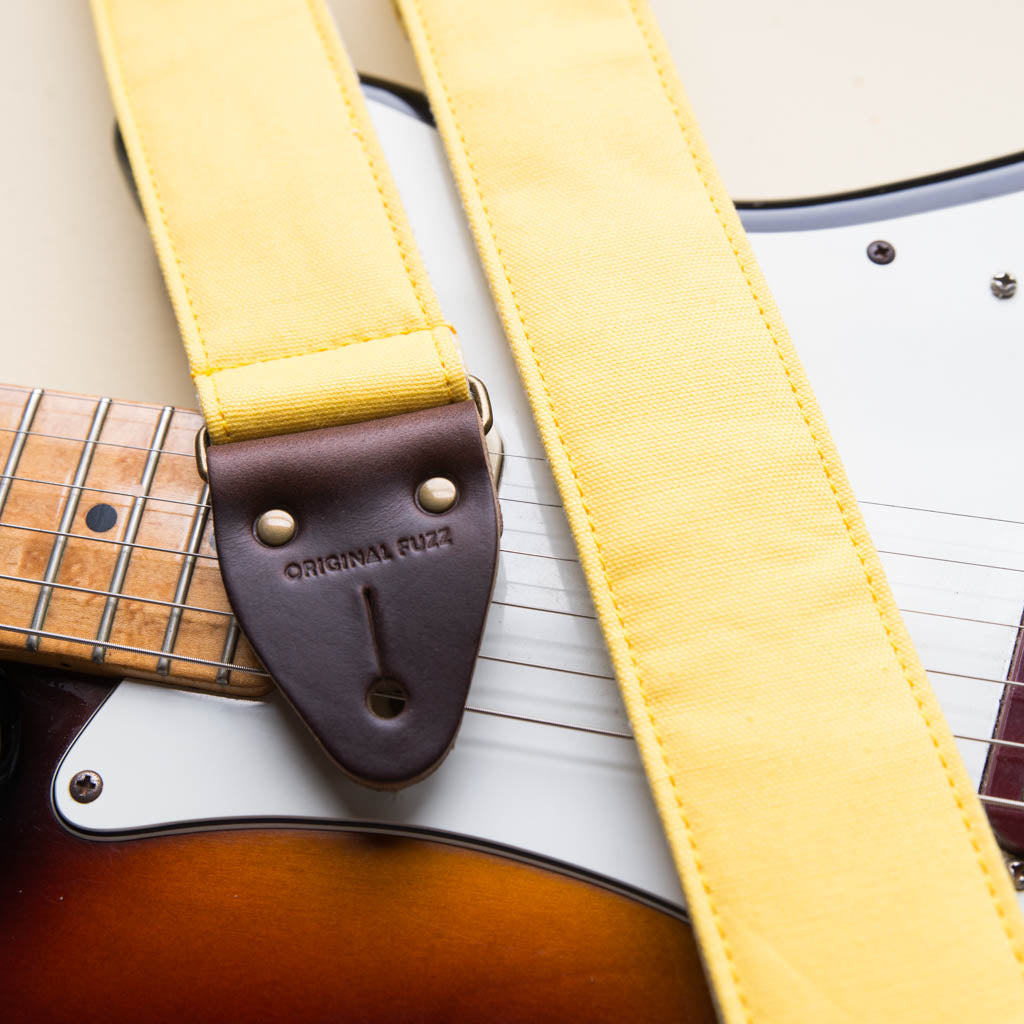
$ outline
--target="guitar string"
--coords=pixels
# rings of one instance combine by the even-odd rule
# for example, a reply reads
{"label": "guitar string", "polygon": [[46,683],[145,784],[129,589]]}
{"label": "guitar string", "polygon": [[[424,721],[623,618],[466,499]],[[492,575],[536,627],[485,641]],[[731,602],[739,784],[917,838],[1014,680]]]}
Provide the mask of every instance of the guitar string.
{"label": "guitar string", "polygon": [[[149,604],[228,618],[232,617],[232,612],[127,594],[114,595],[109,592],[54,582],[53,588],[104,596],[117,596],[123,601]],[[613,681],[613,677],[570,668],[524,662],[485,655],[480,656],[486,660],[538,668],[602,680]],[[928,674],[946,676],[969,681],[1008,686],[1024,686],[1024,681],[1015,681],[928,668]],[[595,622],[597,616],[522,604],[494,599],[491,603],[498,606],[581,618]],[[0,573],[0,579],[38,586],[42,581]],[[986,620],[962,619],[971,622],[1013,628],[1020,632],[1024,626],[1013,627],[1004,623],[993,623]],[[938,613],[918,612],[913,609],[900,609],[905,613],[915,613],[929,615]],[[19,627],[0,624],[0,631],[8,628],[19,632]],[[85,643],[90,642],[89,638],[79,638],[79,642]],[[939,617],[961,619],[962,617],[940,615]],[[217,663],[217,667],[225,667],[227,663]],[[203,664],[203,659],[196,659]]]}
{"label": "guitar string", "polygon": [[[99,642],[93,639],[85,639],[48,631],[4,625],[0,625],[0,629],[23,634],[35,634],[47,639],[96,645],[109,649],[149,656],[163,656],[175,661],[223,668],[269,679],[269,674],[262,669],[165,652],[107,641]],[[531,723],[549,727],[565,729],[627,740],[636,740],[632,733],[623,732],[578,724],[539,718],[470,705],[466,705],[464,710],[482,715]],[[959,740],[1024,750],[1024,743],[994,738],[985,738],[962,734],[953,734]],[[481,659],[521,665],[530,664],[480,655]],[[578,675],[592,675],[587,673],[554,669]],[[612,677],[596,676],[603,679]],[[531,666],[549,668],[550,666]]]}
{"label": "guitar string", "polygon": [[982,793],[978,793],[979,800],[984,804],[990,804],[997,807],[1001,807],[1017,809],[1024,808],[1024,801],[997,797]]}
{"label": "guitar string", "polygon": [[[23,483],[67,489],[70,483],[22,476],[17,474],[0,474],[0,481],[9,480],[13,483]],[[160,502],[181,505],[194,509],[200,508],[211,509],[210,504],[156,495],[147,495],[147,502]],[[137,492],[129,492],[113,489],[82,485],[81,490],[105,495],[131,498],[133,499],[139,496]],[[500,500],[514,503],[560,509],[563,505],[506,496],[502,495]]]}
{"label": "guitar string", "polygon": [[[93,639],[84,639],[43,630],[36,630],[0,624],[0,631],[11,631],[25,635],[32,634],[47,639],[88,644],[129,653],[151,656],[167,657],[171,660],[213,667],[219,667],[268,679],[270,675],[262,669],[159,651],[106,641],[101,642]],[[477,714],[614,738],[634,740],[632,733],[623,732],[578,724],[538,718],[490,708],[484,708],[473,705],[465,705],[463,710]]]}
{"label": "guitar string", "polygon": [[[1024,520],[1019,520],[932,508],[858,499],[858,504],[908,511],[1024,526]],[[15,427],[0,427],[0,433],[12,433],[24,436],[66,441],[78,444],[83,443],[83,439],[78,437],[27,430],[19,430]],[[148,453],[152,450],[147,446],[99,440],[94,443],[99,447],[117,448]],[[502,452],[504,458],[549,464],[545,456],[533,456],[520,453]],[[155,449],[162,456],[182,457],[194,460],[195,452],[184,452],[166,448]],[[538,502],[512,498],[502,498],[506,500],[555,508],[563,508],[561,503]],[[93,402],[83,396],[62,395],[61,397]],[[112,407],[120,406],[133,407],[137,403],[123,403],[113,402]],[[36,481],[57,486],[68,486],[54,481]],[[20,390],[0,384],[0,390]],[[141,406],[145,408],[160,409],[158,406]],[[528,486],[511,484],[509,486]],[[157,499],[172,501],[176,499]],[[191,504],[184,501],[180,504]],[[93,488],[86,488],[92,490],[101,490]]]}
{"label": "guitar string", "polygon": [[[233,612],[171,601],[91,588],[56,582],[45,584],[55,589],[86,593],[93,596],[114,597],[124,601],[156,605],[179,610],[232,618]],[[26,577],[0,573],[0,580],[39,586],[44,585],[44,581]]]}
{"label": "guitar string", "polygon": [[[143,544],[137,542],[125,543],[114,538],[102,538],[11,523],[0,523],[0,529],[5,528],[51,536],[102,543],[115,546],[170,554],[184,557],[185,553],[177,549]],[[119,594],[92,588],[79,587],[66,584],[53,584],[59,589],[78,591],[103,596],[118,597],[123,600],[155,604],[201,613],[230,616],[231,612],[127,594]],[[1024,631],[1024,625],[912,608],[899,608],[902,613],[919,615]],[[527,610],[592,620],[596,621],[596,615],[554,608],[495,600],[494,604]],[[500,547],[502,553],[578,564],[578,559]],[[1,573],[0,580],[41,586],[43,581]],[[216,562],[218,555],[198,552],[190,556]],[[571,592],[562,588],[559,592]]]}
{"label": "guitar string", "polygon": [[[4,528],[37,533],[45,535],[127,547],[177,555],[182,555],[180,551],[170,548],[133,542],[128,544],[115,539],[98,537],[7,522],[1,522],[0,528]],[[885,549],[878,549],[879,554],[985,569],[1004,572],[1024,573],[1024,567],[999,565],[909,552],[902,552]],[[499,548],[503,553],[527,557],[579,565],[579,558],[508,548]],[[218,557],[214,554],[196,553],[193,557],[216,561]]]}
{"label": "guitar string", "polygon": [[[481,714],[535,722],[539,724],[572,729],[604,735],[630,739],[631,734],[536,719],[488,709],[466,707],[471,711]],[[1024,525],[1020,521],[912,506],[862,500],[860,504],[903,510],[1004,523],[1012,525]],[[1024,572],[1024,568],[996,565],[942,557],[881,549],[879,553],[897,557],[908,557],[1000,571]],[[905,614],[918,614],[1021,630],[1024,626],[912,609],[903,609]],[[200,663],[232,670],[262,675],[266,674],[248,667],[181,655],[169,654],[172,660],[194,663]],[[12,524],[2,524],[14,528],[51,535],[113,543],[120,542],[66,532],[44,530],[40,528],[23,527]],[[594,620],[595,616],[553,609],[515,604],[511,602],[493,601],[498,605],[521,608]],[[1024,749],[1024,744],[1010,741],[969,736],[960,734],[957,738],[966,741]],[[579,559],[536,552],[521,551],[514,549],[502,549],[505,553],[576,563]],[[968,676],[964,674],[938,672],[938,674],[1004,685],[1023,685],[1014,681]],[[158,655],[168,653],[105,642],[102,646],[133,653]],[[561,504],[535,501],[504,496],[501,500],[521,504],[530,504],[542,507],[562,508]],[[612,681],[613,677],[548,666],[530,666],[551,669],[576,675]],[[81,439],[29,431],[19,431],[23,434],[81,443]],[[146,603],[175,607],[175,602],[166,602],[155,599],[135,598],[128,595],[117,595],[126,600],[136,600]],[[89,487],[84,487],[87,491],[135,498],[134,493]],[[73,642],[96,642],[54,633],[40,632],[41,636]],[[232,613],[180,604],[181,609],[227,616]],[[199,508],[199,503],[169,498],[161,498],[154,496],[153,500]],[[68,486],[54,481],[35,480],[14,475],[13,480],[62,487]],[[128,546],[174,554],[182,554],[176,550],[135,543]],[[505,458],[515,458],[546,463],[546,458],[505,452]],[[146,447],[107,442],[98,442],[102,446],[148,451]],[[482,659],[511,664],[530,665],[530,663],[481,655]],[[83,591],[108,596],[105,592],[66,585],[59,585],[60,589]],[[164,449],[159,453],[182,457],[194,457],[192,453]],[[1024,802],[999,800],[995,798],[988,798],[994,802],[1010,803],[1024,807]],[[26,582],[35,582],[23,578],[11,577],[0,574],[0,578]],[[30,632],[13,626],[1,627],[17,632]],[[10,428],[0,428],[6,432],[20,433]],[[215,559],[215,556],[199,555],[199,557]]]}
{"label": "guitar string", "polygon": [[[1024,521],[952,511],[858,499],[858,504],[987,521],[1024,526]],[[0,432],[15,433],[77,443],[82,443],[83,439],[65,435],[59,435],[30,431],[20,431],[14,427],[0,427]],[[94,407],[97,399],[87,396],[64,393],[50,393],[47,397],[86,403]],[[111,402],[112,407],[137,408],[159,411],[163,406],[148,403],[116,401]],[[534,456],[523,453],[503,452],[503,456],[508,459],[516,459],[548,464],[546,456]],[[8,384],[0,384],[0,390],[28,396],[33,392],[31,388]],[[112,442],[98,441],[99,446],[117,447],[146,452],[151,450],[146,446],[138,446]],[[194,452],[182,452],[171,449],[158,449],[160,454],[194,459]],[[535,503],[560,508],[561,504]],[[191,413],[191,409],[175,410],[180,413]]]}

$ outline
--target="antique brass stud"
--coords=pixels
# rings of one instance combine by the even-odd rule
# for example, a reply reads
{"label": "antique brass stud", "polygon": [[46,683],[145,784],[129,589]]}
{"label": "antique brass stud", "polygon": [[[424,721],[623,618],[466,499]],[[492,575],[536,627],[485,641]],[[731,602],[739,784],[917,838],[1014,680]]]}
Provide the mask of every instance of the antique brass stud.
{"label": "antique brass stud", "polygon": [[423,482],[417,490],[416,499],[421,508],[430,513],[438,514],[448,511],[455,503],[457,496],[457,488],[451,480],[443,477],[432,477]]}
{"label": "antique brass stud", "polygon": [[296,525],[294,518],[288,512],[278,509],[271,509],[260,515],[255,524],[255,532],[259,540],[270,546],[280,546],[291,540],[295,533]]}

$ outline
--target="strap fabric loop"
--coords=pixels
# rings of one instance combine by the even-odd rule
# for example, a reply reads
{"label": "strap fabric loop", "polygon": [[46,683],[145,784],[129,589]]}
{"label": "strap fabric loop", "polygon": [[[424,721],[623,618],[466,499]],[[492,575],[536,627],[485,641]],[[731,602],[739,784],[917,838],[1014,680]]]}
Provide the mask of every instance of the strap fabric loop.
{"label": "strap fabric loop", "polygon": [[346,423],[464,400],[469,396],[453,333],[441,315],[379,148],[354,75],[321,0],[93,0],[94,16],[118,117],[186,347],[211,437],[215,443]]}
{"label": "strap fabric loop", "polygon": [[1024,927],[1000,854],[899,615],[824,421],[648,11],[635,0],[399,0],[479,246],[561,492],[724,1019],[733,1024],[1024,1021]]}

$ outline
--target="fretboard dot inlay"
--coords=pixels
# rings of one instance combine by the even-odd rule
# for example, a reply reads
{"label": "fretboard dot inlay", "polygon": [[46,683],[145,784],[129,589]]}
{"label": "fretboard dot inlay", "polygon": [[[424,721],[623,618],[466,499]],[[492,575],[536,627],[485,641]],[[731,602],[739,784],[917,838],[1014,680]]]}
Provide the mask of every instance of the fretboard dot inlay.
{"label": "fretboard dot inlay", "polygon": [[107,532],[115,526],[118,518],[116,510],[110,504],[99,503],[92,506],[87,513],[85,519],[86,524],[90,530],[99,533]]}

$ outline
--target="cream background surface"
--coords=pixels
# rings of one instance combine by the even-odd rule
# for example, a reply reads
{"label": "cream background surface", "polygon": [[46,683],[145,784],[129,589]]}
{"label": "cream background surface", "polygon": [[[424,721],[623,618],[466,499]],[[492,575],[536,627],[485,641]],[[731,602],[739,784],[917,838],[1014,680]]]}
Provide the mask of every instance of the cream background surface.
{"label": "cream background surface", "polygon": [[[866,0],[857,6],[778,0],[772,3],[652,0],[728,189],[738,199],[784,198],[840,191],[939,171],[1024,149],[1024,66],[1019,53],[1024,31],[1024,5],[1012,0],[978,0],[973,4],[919,0]],[[0,380],[185,405],[196,403],[146,227],[125,192],[110,145],[113,117],[86,4],[38,0],[29,4],[6,4],[0,19],[0,93],[4,98],[3,172],[0,176],[0,267],[4,296],[0,309],[3,361]],[[335,0],[330,4],[359,70],[416,86],[420,76],[389,0]]]}

